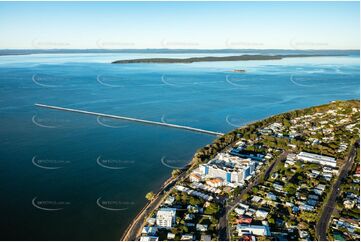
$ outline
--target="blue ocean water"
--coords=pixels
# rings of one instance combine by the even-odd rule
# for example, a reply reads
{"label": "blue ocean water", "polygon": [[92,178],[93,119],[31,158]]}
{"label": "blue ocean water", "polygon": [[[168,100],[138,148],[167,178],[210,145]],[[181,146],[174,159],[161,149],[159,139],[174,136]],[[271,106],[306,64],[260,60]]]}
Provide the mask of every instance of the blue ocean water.
{"label": "blue ocean water", "polygon": [[[146,202],[144,195],[150,190],[156,191],[169,176],[173,168],[182,167],[188,162],[196,150],[212,141],[215,137],[186,131],[118,121],[71,113],[65,113],[37,108],[34,104],[39,103],[185,125],[214,131],[225,132],[252,121],[285,111],[326,103],[335,100],[358,99],[360,94],[359,56],[289,58],[281,60],[233,62],[210,62],[187,64],[109,64],[113,60],[133,58],[209,56],[210,54],[38,54],[32,55],[0,57],[0,155],[0,188],[2,213],[1,226],[3,239],[62,240],[118,240],[129,223]],[[245,69],[246,73],[234,73],[233,69]]]}

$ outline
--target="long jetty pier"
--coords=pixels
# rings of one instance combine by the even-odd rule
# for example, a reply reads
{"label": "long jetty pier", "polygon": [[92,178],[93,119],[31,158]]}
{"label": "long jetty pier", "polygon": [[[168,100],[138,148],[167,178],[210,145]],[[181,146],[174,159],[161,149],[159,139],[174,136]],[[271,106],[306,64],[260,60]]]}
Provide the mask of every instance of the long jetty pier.
{"label": "long jetty pier", "polygon": [[156,125],[166,127],[191,131],[201,133],[207,134],[209,135],[220,136],[224,135],[223,133],[212,131],[197,128],[186,126],[173,124],[162,122],[153,121],[141,119],[122,116],[106,114],[102,113],[87,111],[62,107],[36,103],[35,106],[49,109],[63,111],[77,113],[91,115],[95,116],[108,118],[121,120],[126,121],[135,122],[152,125]]}

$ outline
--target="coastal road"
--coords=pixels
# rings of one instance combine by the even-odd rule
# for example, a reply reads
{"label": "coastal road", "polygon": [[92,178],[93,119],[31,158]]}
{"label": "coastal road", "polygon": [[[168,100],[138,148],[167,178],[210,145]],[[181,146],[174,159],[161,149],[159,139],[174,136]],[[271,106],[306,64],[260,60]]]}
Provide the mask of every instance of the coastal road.
{"label": "coastal road", "polygon": [[356,143],[357,144],[353,145],[352,149],[345,163],[342,167],[339,175],[337,179],[332,188],[331,195],[330,195],[328,200],[323,208],[319,221],[317,223],[315,228],[316,236],[320,241],[327,241],[327,232],[329,224],[330,219],[335,207],[336,199],[338,195],[339,191],[339,188],[342,182],[343,178],[345,178],[352,167],[354,159],[356,155],[356,147],[360,144]]}
{"label": "coastal road", "polygon": [[122,237],[121,240],[126,241],[134,241],[138,239],[138,237],[141,233],[142,228],[145,221],[149,214],[159,206],[163,200],[164,196],[167,193],[164,193],[166,189],[173,185],[175,181],[173,181],[161,188],[159,192],[155,195],[154,199],[147,204],[138,214],[133,220],[131,224],[130,224],[125,232]]}
{"label": "coastal road", "polygon": [[175,178],[169,178],[163,185],[155,196],[153,200],[148,203],[138,214],[133,220],[126,230],[123,234],[121,240],[124,241],[134,241],[138,239],[141,234],[142,228],[144,227],[146,220],[149,216],[151,212],[156,210],[162,203],[163,201],[169,194],[176,183],[176,182],[185,178],[190,174],[185,170]]}
{"label": "coastal road", "polygon": [[264,179],[268,179],[274,167],[281,161],[285,160],[288,154],[287,152],[283,152],[280,156],[271,163],[267,169],[264,174],[264,177],[261,176],[257,176],[257,178],[249,183],[247,187],[241,191],[241,193],[231,202],[226,205],[221,212],[221,216],[219,220],[218,229],[219,233],[218,234],[218,240],[221,241],[225,241],[230,239],[231,238],[230,229],[228,225],[228,218],[231,211],[233,211],[238,204],[241,200],[242,196],[247,193],[255,186],[259,184]]}

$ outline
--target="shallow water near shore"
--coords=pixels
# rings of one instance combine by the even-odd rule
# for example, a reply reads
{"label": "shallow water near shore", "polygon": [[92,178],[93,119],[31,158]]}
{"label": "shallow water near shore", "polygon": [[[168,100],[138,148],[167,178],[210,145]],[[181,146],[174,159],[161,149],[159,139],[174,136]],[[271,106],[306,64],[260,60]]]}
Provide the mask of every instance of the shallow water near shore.
{"label": "shallow water near shore", "polygon": [[[173,168],[179,168],[187,164],[196,150],[212,141],[213,136],[162,127],[138,124],[37,108],[33,104],[40,103],[190,126],[220,132],[227,132],[239,126],[274,114],[325,103],[335,100],[358,99],[360,94],[359,56],[290,58],[279,60],[266,61],[210,62],[187,64],[109,64],[118,59],[157,57],[178,57],[182,58],[203,55],[195,54],[41,54],[22,56],[0,56],[0,137],[0,191],[2,195],[1,204],[3,211],[1,223],[3,239],[22,240],[118,240],[132,219],[146,202],[144,196],[150,190],[156,191],[169,176]],[[234,73],[234,69],[245,69],[246,73]]]}

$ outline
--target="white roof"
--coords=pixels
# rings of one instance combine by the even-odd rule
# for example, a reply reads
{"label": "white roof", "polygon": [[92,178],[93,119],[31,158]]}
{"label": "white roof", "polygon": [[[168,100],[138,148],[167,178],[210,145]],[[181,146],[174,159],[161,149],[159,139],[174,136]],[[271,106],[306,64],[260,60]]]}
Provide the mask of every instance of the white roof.
{"label": "white roof", "polygon": [[162,208],[158,210],[157,215],[157,216],[166,214],[169,215],[170,215],[174,216],[176,213],[176,208]]}
{"label": "white roof", "polygon": [[140,241],[158,241],[158,237],[154,236],[142,236],[140,239]]}
{"label": "white roof", "polygon": [[332,157],[316,154],[305,152],[300,152],[298,156],[299,156],[312,159],[320,160],[328,162],[332,162],[336,163],[336,159]]}

